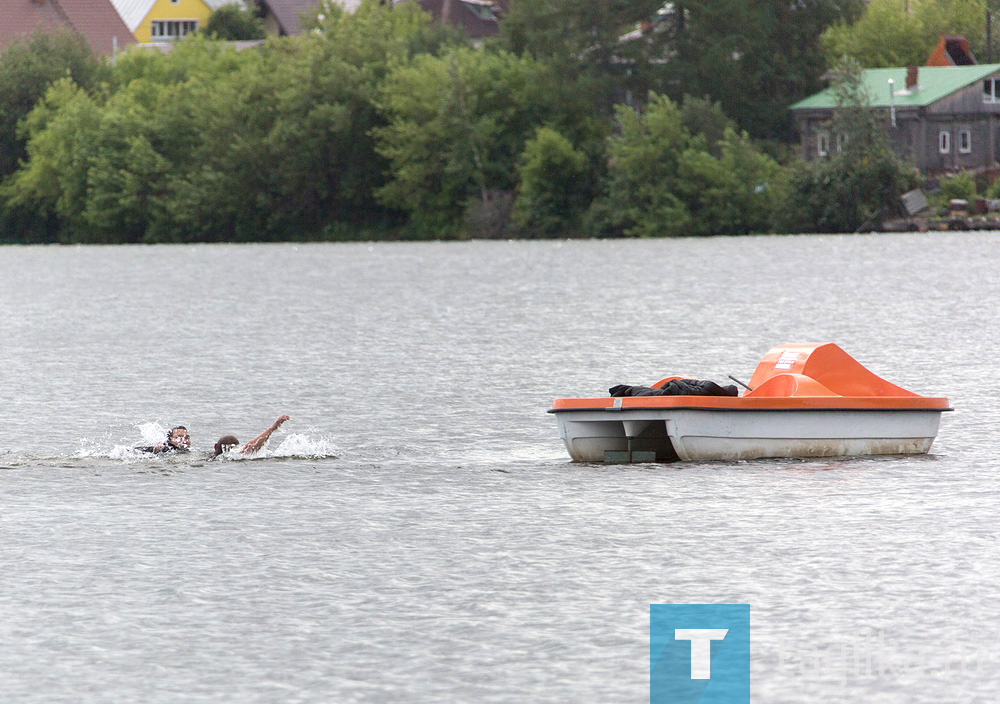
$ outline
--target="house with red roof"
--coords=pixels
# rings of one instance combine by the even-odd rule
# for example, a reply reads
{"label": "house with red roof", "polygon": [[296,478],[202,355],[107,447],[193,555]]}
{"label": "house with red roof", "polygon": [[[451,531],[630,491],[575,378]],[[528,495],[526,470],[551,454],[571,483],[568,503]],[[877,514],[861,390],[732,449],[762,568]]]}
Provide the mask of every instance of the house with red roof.
{"label": "house with red roof", "polygon": [[109,55],[135,42],[135,38],[115,9],[110,0],[1,0],[0,5],[0,49],[29,35],[37,30],[48,32],[67,29],[78,33],[85,38],[95,53]]}

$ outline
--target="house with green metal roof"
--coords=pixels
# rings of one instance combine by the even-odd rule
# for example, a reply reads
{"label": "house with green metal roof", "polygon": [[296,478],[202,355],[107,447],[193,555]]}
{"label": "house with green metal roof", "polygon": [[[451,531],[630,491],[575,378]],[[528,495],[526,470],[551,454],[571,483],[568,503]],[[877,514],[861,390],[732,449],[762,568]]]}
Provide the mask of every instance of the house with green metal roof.
{"label": "house with green metal roof", "polygon": [[[1000,64],[962,66],[918,66],[864,70],[863,78],[874,108],[884,111],[891,145],[896,152],[928,174],[959,169],[973,170],[994,167],[1000,158]],[[842,143],[842,136],[831,134],[829,122],[836,104],[832,89],[827,89],[793,104],[790,108],[798,124],[803,158],[808,160],[836,155]]]}

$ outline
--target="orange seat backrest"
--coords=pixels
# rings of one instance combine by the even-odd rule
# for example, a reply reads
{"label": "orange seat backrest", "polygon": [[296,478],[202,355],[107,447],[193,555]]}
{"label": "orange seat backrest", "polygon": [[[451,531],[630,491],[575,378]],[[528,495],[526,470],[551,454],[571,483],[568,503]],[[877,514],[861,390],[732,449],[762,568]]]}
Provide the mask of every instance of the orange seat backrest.
{"label": "orange seat backrest", "polygon": [[[786,344],[772,348],[760,361],[749,383],[755,389],[746,396],[768,396],[791,395],[799,396],[832,395],[851,397],[914,397],[919,395],[895,385],[875,375],[834,343],[820,343],[816,344]],[[775,381],[773,385],[765,386],[769,380],[781,376],[790,376],[793,380]],[[802,377],[814,380],[819,386],[815,387]]]}

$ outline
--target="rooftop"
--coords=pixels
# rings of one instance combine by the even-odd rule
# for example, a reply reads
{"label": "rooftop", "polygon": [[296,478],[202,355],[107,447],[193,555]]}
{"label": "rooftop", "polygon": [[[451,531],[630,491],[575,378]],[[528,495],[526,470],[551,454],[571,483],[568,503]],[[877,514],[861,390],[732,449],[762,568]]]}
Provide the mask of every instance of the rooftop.
{"label": "rooftop", "polygon": [[[862,77],[871,99],[873,107],[890,107],[888,81],[892,78],[894,87],[892,104],[898,108],[927,106],[1000,70],[1000,64],[984,64],[967,66],[918,66],[917,87],[912,90],[906,90],[907,67],[871,69],[863,70]],[[832,87],[792,104],[791,109],[831,109],[837,107]]]}
{"label": "rooftop", "polygon": [[0,5],[0,48],[5,46],[37,30],[48,31],[67,29],[78,32],[84,37],[96,53],[107,55],[112,54],[116,45],[120,48],[135,42],[134,36],[118,15],[109,0],[1,0]]}

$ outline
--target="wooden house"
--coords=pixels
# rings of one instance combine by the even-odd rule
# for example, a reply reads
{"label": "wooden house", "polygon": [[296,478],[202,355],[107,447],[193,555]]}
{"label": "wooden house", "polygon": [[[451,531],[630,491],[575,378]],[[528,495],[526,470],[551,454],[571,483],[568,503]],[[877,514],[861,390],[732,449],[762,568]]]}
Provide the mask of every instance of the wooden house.
{"label": "wooden house", "polygon": [[[959,169],[974,170],[993,167],[1000,159],[1000,64],[977,65],[914,66],[903,68],[868,69],[863,72],[863,79],[873,107],[883,113],[892,149],[926,173],[937,173]],[[833,91],[829,88],[790,106],[800,132],[802,156],[806,161],[836,155],[843,144],[844,135],[831,134],[829,122],[836,106]]]}

